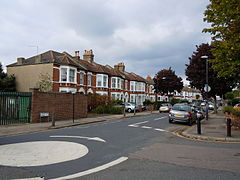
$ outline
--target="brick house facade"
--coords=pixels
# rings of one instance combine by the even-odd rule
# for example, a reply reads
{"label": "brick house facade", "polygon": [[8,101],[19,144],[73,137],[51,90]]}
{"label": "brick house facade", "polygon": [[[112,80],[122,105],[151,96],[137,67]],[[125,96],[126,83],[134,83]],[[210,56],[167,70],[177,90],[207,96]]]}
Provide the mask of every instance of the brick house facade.
{"label": "brick house facade", "polygon": [[168,100],[163,96],[157,95],[154,92],[154,82],[149,75],[146,79],[136,74],[125,71],[125,65],[121,62],[112,67],[108,65],[100,65],[94,61],[94,55],[92,50],[85,50],[82,59],[80,58],[79,51],[75,51],[74,57],[66,52],[61,53],[51,50],[35,56],[31,57],[27,59],[23,58],[18,58],[16,63],[7,66],[7,74],[14,74],[16,78],[17,91],[28,92],[30,88],[35,88],[38,82],[41,74],[48,74],[52,84],[51,88],[53,92],[79,92],[84,94],[95,93],[102,95],[110,96],[113,99],[126,100],[126,102],[135,102],[140,106],[147,99],[155,101],[156,96],[158,101]]}

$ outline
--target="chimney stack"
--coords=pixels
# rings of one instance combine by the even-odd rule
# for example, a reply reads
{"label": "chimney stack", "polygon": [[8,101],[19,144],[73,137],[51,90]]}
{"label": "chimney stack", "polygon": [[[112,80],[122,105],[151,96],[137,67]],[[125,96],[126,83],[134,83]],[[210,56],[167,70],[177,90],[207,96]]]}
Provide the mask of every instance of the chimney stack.
{"label": "chimney stack", "polygon": [[123,62],[120,63],[116,64],[118,65],[114,65],[114,68],[122,72],[126,71],[125,70],[125,66]]}
{"label": "chimney stack", "polygon": [[79,60],[80,58],[79,51],[75,51],[75,58]]}
{"label": "chimney stack", "polygon": [[22,57],[18,57],[20,58],[17,58],[17,63],[18,65],[22,65],[24,60],[26,59]]}
{"label": "chimney stack", "polygon": [[41,63],[41,55],[40,54],[36,56],[35,57],[35,64]]}
{"label": "chimney stack", "polygon": [[91,63],[94,61],[94,55],[92,49],[91,50],[87,51],[89,50],[85,50],[83,56],[83,60],[85,60]]}
{"label": "chimney stack", "polygon": [[146,78],[146,80],[152,80],[151,76],[149,74]]}

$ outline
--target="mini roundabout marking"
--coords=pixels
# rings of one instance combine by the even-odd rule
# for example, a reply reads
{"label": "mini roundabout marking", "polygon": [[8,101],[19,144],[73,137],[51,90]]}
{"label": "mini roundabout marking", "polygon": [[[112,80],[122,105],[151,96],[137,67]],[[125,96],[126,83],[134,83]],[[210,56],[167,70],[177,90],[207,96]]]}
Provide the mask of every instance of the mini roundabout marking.
{"label": "mini roundabout marking", "polygon": [[[84,145],[79,143],[64,141],[29,141],[31,142],[26,142],[10,144],[2,145],[0,147],[0,152],[1,156],[0,161],[0,165],[14,167],[33,167],[50,165],[78,159],[84,156],[89,152],[88,148]],[[85,171],[80,172],[61,177],[52,178],[52,180],[68,179],[80,177],[106,169],[110,167],[126,161],[129,157],[121,157],[110,162],[94,168],[89,169]],[[91,140],[106,143],[106,141],[98,137],[94,137],[72,136],[49,136],[52,138],[75,138]],[[34,179],[41,179],[44,177],[35,177]],[[30,178],[23,178],[20,180],[25,180]]]}

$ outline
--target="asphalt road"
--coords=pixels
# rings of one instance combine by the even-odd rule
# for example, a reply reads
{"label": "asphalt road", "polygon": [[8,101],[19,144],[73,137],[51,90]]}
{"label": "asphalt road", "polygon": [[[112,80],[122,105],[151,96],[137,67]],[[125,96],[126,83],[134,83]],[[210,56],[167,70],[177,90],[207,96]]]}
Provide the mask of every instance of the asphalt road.
{"label": "asphalt road", "polygon": [[171,133],[174,129],[187,126],[183,124],[169,124],[167,114],[154,114],[147,116],[135,117],[109,122],[92,124],[37,133],[0,138],[0,179],[27,179],[31,178],[40,179],[98,179],[102,180],[109,179],[175,179],[240,179],[240,144],[230,143],[219,143],[195,141],[178,137]]}

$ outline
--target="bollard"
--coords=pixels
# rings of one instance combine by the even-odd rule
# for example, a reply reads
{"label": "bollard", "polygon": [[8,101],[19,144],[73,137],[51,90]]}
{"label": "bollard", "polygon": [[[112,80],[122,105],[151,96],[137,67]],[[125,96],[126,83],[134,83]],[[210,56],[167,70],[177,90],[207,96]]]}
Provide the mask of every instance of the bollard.
{"label": "bollard", "polygon": [[197,133],[200,134],[201,134],[201,123],[200,119],[197,119]]}
{"label": "bollard", "polygon": [[227,137],[231,137],[231,119],[229,118],[227,118]]}
{"label": "bollard", "polygon": [[52,125],[54,128],[55,124],[54,112],[52,114]]}

